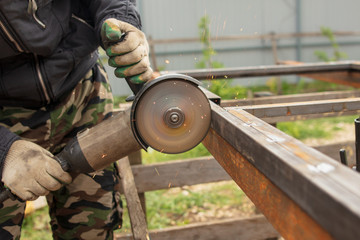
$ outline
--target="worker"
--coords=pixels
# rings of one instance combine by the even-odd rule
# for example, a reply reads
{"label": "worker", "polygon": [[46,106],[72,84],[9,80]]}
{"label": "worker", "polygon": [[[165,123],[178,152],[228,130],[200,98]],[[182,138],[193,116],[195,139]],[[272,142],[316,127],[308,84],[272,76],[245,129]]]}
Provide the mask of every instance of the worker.
{"label": "worker", "polygon": [[112,239],[113,231],[121,226],[122,205],[120,200],[118,174],[115,166],[111,165],[100,171],[89,174],[71,174],[63,171],[53,157],[81,130],[92,126],[111,116],[113,103],[111,89],[104,69],[99,62],[97,50],[101,45],[109,56],[109,65],[115,67],[115,75],[120,78],[129,77],[133,83],[142,83],[151,79],[152,75],[148,54],[149,50],[146,38],[142,31],[140,17],[133,4],[127,0],[22,0],[20,1],[0,1],[0,176],[2,189],[8,189],[18,197],[16,200],[8,199],[0,205],[0,239],[19,239],[23,220],[26,200],[33,200],[43,195],[47,196],[52,231],[54,239]]}

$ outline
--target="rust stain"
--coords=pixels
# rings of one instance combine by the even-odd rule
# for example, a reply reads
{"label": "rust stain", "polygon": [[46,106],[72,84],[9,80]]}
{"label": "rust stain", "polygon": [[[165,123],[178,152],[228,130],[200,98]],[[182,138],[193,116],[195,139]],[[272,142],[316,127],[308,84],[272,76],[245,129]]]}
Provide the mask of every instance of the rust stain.
{"label": "rust stain", "polygon": [[298,145],[292,142],[288,141],[284,142],[284,144],[288,149],[289,149],[297,156],[302,159],[306,162],[311,164],[313,163],[309,160],[312,159],[313,159],[313,157],[309,155],[309,154],[305,152],[301,149],[300,149]]}
{"label": "rust stain", "polygon": [[286,115],[289,116],[292,114],[290,108],[286,108],[288,109]]}

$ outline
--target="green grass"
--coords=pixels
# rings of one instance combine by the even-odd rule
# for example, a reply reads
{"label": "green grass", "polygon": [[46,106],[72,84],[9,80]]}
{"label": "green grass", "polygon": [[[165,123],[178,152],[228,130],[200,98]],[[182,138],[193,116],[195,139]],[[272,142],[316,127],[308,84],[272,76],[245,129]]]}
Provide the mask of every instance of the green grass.
{"label": "green grass", "polygon": [[200,143],[199,145],[192,149],[186,152],[178,154],[168,154],[157,152],[157,151],[150,148],[147,152],[143,150],[142,153],[142,160],[144,164],[148,164],[162,162],[181,159],[187,159],[211,155],[205,147]]}
{"label": "green grass", "polygon": [[277,124],[277,128],[289,135],[294,137],[300,140],[304,140],[310,138],[323,138],[327,139],[332,138],[335,132],[343,130],[336,124],[340,123],[344,123],[353,124],[355,119],[359,116],[354,115],[350,116],[332,117],[326,118],[306,120],[293,122],[283,122]]}
{"label": "green grass", "polygon": [[[197,211],[202,212],[209,210],[209,206],[222,206],[241,207],[244,201],[245,195],[235,183],[224,183],[215,185],[207,184],[202,188],[193,190],[189,187],[178,189],[151,191],[146,193],[146,201],[148,225],[148,229],[159,229],[171,226],[179,226],[191,223],[188,213],[189,209],[196,208]],[[124,215],[123,229],[116,231],[119,232],[127,232],[131,231],[130,226],[130,221],[127,215],[127,211],[125,208]]]}
{"label": "green grass", "polygon": [[193,191],[188,188],[186,190],[171,192],[165,190],[150,192],[146,193],[147,203],[147,214],[149,222],[149,229],[157,229],[175,225],[184,225],[190,223],[190,220],[185,213],[190,209],[196,207],[198,212],[209,210],[207,209],[208,203],[216,206],[233,205],[241,205],[245,195],[238,187],[233,184],[227,184],[225,185],[214,186],[210,189],[206,189],[197,191]]}
{"label": "green grass", "polygon": [[22,227],[21,236],[22,234],[21,239],[24,240],[29,240],[31,239],[36,240],[47,240],[52,239],[52,234],[50,228],[50,223],[49,225],[50,218],[48,214],[48,207],[43,207],[45,208],[40,209],[25,217]]}

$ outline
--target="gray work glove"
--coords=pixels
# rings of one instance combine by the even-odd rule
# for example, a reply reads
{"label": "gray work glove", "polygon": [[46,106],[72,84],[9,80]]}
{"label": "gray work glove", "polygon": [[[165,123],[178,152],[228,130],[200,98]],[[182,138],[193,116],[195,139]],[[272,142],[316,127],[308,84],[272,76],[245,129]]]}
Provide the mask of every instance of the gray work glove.
{"label": "gray work glove", "polygon": [[109,57],[109,66],[116,67],[115,71],[115,75],[120,78],[130,77],[131,82],[139,84],[151,80],[153,71],[150,66],[149,55],[149,48],[147,40],[144,33],[130,24],[113,18],[109,18],[103,23],[101,31],[101,38],[107,54]]}
{"label": "gray work glove", "polygon": [[12,144],[5,159],[2,176],[2,181],[11,191],[13,193],[24,200],[34,200],[40,196],[47,195],[51,191],[59,190],[63,183],[69,184],[72,180],[72,179],[69,173],[63,171],[59,163],[54,159],[52,154],[43,148],[36,144],[25,140],[18,140]]}

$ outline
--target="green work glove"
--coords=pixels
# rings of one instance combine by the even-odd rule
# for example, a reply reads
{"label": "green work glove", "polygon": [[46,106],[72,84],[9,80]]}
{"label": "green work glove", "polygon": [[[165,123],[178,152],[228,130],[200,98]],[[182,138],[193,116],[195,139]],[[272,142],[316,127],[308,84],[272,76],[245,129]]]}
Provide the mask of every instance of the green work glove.
{"label": "green work glove", "polygon": [[130,78],[131,82],[139,84],[151,80],[153,71],[150,66],[149,55],[149,48],[147,40],[144,33],[135,27],[125,22],[113,18],[109,18],[102,25],[101,33],[102,41],[109,59],[109,65],[116,68],[115,71],[115,75],[120,78],[124,78],[126,77]]}
{"label": "green work glove", "polygon": [[25,140],[16,140],[11,146],[5,159],[2,176],[2,181],[11,191],[13,193],[24,200],[34,200],[40,196],[47,195],[51,191],[59,190],[63,183],[69,184],[72,180],[72,179],[69,173],[63,171],[59,163],[54,159],[52,154],[43,148],[36,144]]}

